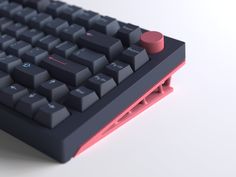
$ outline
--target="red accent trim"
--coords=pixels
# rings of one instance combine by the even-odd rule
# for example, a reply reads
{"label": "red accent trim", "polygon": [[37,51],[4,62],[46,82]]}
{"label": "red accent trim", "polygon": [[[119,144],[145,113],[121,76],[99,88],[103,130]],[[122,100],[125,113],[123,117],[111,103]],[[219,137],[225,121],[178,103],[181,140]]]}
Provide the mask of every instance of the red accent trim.
{"label": "red accent trim", "polygon": [[148,108],[154,104],[159,101],[173,91],[173,89],[170,85],[171,81],[171,76],[186,63],[184,62],[183,62],[159,82],[147,92],[124,111],[115,118],[96,134],[83,145],[81,147],[77,152],[75,156],[79,155],[80,154],[94,144],[127,122]]}

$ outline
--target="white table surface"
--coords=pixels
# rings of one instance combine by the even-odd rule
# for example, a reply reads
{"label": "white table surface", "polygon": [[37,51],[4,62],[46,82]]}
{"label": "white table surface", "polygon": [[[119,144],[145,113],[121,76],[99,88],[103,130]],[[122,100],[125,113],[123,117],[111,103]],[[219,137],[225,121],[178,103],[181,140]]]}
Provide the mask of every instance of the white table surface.
{"label": "white table surface", "polygon": [[21,177],[98,177],[236,177],[236,66],[236,16],[235,9],[236,5],[234,0],[200,0],[196,1],[184,0],[175,1],[171,0],[147,0],[143,1],[131,0],[121,0],[117,1],[105,0],[68,0],[67,2],[117,18],[123,21],[132,23],[151,30],[158,30],[169,36],[185,41],[187,45],[187,65],[173,77],[174,93],[149,109],[77,158],[64,165],[56,163],[37,151],[14,138],[0,131],[0,177],[6,177],[16,176]]}

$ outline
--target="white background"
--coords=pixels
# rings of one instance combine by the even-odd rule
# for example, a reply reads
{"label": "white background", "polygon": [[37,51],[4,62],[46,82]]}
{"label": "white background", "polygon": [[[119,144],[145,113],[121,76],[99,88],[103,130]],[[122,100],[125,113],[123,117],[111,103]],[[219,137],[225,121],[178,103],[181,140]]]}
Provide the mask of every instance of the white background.
{"label": "white background", "polygon": [[71,0],[67,3],[75,4],[91,10],[97,11],[103,14],[118,18],[122,21],[133,23],[147,29],[160,31],[169,36],[185,41],[187,45],[187,65],[173,77],[173,85],[176,91],[169,96],[87,151],[79,157],[63,165],[58,164],[30,147],[0,131],[0,176],[37,177],[64,177],[68,176],[85,177],[183,177],[236,177],[236,73],[236,17],[234,0],[219,1],[215,0],[200,0],[196,1],[186,0],[173,1],[169,0],[145,0],[141,1],[133,0],[121,0],[117,1],[105,0]]}

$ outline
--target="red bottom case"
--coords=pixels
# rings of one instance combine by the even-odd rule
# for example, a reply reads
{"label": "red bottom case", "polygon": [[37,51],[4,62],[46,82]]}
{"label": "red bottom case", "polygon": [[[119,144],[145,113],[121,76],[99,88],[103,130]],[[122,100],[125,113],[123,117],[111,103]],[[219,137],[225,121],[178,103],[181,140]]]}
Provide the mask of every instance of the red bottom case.
{"label": "red bottom case", "polygon": [[77,156],[93,145],[100,140],[117,129],[124,124],[142,112],[172,92],[173,92],[173,88],[170,86],[171,82],[171,76],[185,64],[185,62],[181,64],[154,86],[141,97],[131,105],[124,111],[116,117],[108,124],[90,139],[84,144],[81,147],[77,152],[75,156]]}

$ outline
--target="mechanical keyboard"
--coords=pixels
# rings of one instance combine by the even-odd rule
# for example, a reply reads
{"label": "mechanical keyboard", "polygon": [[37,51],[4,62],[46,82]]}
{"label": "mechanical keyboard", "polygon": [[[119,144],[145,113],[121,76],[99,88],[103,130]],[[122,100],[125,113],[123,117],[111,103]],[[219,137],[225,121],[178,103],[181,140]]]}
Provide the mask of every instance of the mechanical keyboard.
{"label": "mechanical keyboard", "polygon": [[119,21],[114,18],[107,16],[59,1],[41,0],[0,0],[0,129],[10,134],[60,162],[64,163],[78,155],[98,141],[173,91],[170,85],[171,77],[185,62],[185,43],[175,39],[165,36],[159,32],[143,29],[136,25]]}

